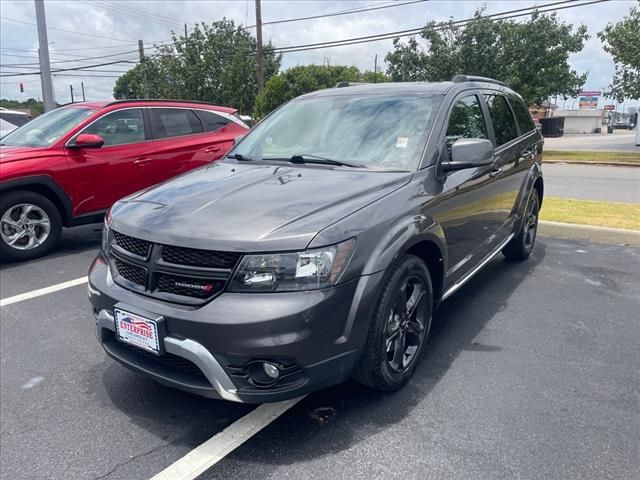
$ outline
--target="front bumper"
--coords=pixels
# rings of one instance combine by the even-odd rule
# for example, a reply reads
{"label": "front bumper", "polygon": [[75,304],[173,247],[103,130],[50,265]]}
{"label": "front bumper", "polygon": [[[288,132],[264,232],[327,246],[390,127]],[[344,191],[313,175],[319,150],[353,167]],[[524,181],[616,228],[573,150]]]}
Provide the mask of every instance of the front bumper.
{"label": "front bumper", "polygon": [[[90,270],[88,290],[95,316],[98,338],[107,354],[132,370],[143,373],[166,385],[208,397],[248,403],[273,402],[295,397],[345,381],[350,377],[357,363],[367,332],[377,289],[383,273],[361,277],[329,289],[290,293],[223,293],[210,302],[197,308],[172,304],[131,292],[114,283],[104,259],[99,255]],[[114,306],[150,318],[160,317],[164,354],[159,356],[131,347],[115,339]],[[254,362],[267,361],[280,365],[283,374],[276,384],[267,387],[255,384],[247,373]]]}

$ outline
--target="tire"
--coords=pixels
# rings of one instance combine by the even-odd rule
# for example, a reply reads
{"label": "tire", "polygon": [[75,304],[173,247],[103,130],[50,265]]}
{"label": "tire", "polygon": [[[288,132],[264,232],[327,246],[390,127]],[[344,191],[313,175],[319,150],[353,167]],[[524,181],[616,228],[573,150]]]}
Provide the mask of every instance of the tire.
{"label": "tire", "polygon": [[[7,261],[22,261],[39,257],[49,252],[56,244],[60,237],[62,226],[62,218],[56,206],[47,198],[39,194],[29,191],[13,191],[3,195],[0,199],[0,258]],[[19,238],[15,236],[22,232]],[[14,245],[10,243],[15,240]]]}
{"label": "tire", "polygon": [[[430,329],[433,306],[433,291],[429,270],[421,259],[412,255],[403,255],[395,261],[386,274],[382,289],[379,295],[360,361],[353,376],[355,380],[369,387],[384,391],[395,391],[402,387],[410,378],[418,362]],[[409,303],[403,300],[414,299],[414,311],[407,321],[406,313]],[[404,353],[399,363],[395,352],[402,352],[399,345],[412,352],[408,358]],[[404,310],[406,316],[402,318],[396,313]],[[404,343],[400,343],[400,336],[404,330]]]}
{"label": "tire", "polygon": [[507,259],[515,261],[521,261],[525,260],[529,257],[534,246],[537,232],[539,211],[539,199],[537,191],[533,189],[527,204],[522,224],[518,234],[503,248],[502,253]]}

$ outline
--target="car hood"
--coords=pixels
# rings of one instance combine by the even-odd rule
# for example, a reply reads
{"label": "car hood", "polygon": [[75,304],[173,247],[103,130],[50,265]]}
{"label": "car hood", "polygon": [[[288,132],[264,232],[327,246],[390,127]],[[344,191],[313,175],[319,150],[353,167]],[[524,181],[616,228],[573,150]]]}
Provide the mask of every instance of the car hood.
{"label": "car hood", "polygon": [[308,166],[280,166],[272,164],[239,164],[232,162],[220,162],[174,179],[164,184],[133,195],[117,203],[112,210],[112,229],[128,235],[159,243],[196,248],[246,252],[252,251],[303,250],[319,231],[406,184],[412,176],[410,172],[390,172]]}
{"label": "car hood", "polygon": [[51,155],[51,151],[49,148],[35,147],[28,147],[4,145],[0,145],[0,162],[8,162],[28,159],[31,158],[37,158],[41,156],[47,156]]}

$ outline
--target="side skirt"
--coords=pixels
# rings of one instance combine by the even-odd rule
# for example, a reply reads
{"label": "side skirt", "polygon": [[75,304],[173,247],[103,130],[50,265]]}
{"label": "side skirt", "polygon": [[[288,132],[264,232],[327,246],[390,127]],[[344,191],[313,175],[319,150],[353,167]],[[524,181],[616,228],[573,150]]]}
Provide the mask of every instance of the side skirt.
{"label": "side skirt", "polygon": [[489,262],[504,248],[515,235],[514,233],[511,233],[504,241],[497,246],[495,250],[490,253],[472,270],[464,276],[458,280],[446,290],[442,296],[442,300],[446,299],[454,293],[472,278]]}

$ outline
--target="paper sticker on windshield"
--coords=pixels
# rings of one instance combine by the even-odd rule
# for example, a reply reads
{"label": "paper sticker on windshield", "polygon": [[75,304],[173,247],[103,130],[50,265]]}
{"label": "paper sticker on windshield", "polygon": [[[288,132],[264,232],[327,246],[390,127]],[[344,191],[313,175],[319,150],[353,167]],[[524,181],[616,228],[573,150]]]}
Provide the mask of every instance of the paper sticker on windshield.
{"label": "paper sticker on windshield", "polygon": [[407,148],[408,144],[408,137],[397,137],[396,148]]}

